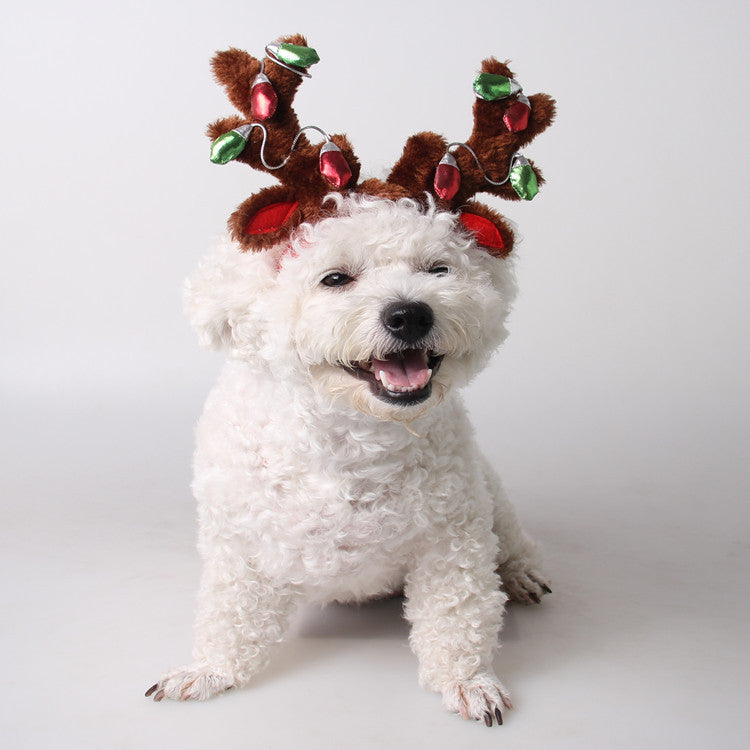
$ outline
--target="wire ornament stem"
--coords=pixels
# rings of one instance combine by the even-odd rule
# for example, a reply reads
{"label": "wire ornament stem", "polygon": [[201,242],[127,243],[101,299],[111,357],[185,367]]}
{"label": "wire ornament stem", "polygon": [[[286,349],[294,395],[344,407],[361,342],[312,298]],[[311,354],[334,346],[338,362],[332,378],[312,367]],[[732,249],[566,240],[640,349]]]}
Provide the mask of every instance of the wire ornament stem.
{"label": "wire ornament stem", "polygon": [[502,181],[493,181],[488,175],[486,170],[480,161],[472,148],[465,143],[461,142],[452,142],[447,147],[446,151],[450,152],[451,148],[458,147],[462,147],[468,151],[471,154],[480,170],[482,171],[484,179],[490,184],[494,186],[501,186],[508,182],[510,178],[514,160],[518,153],[514,153],[511,157],[507,176]]}
{"label": "wire ornament stem", "polygon": [[260,128],[262,132],[262,138],[259,155],[262,164],[264,168],[270,171],[274,171],[283,168],[287,164],[293,153],[304,131],[309,130],[314,130],[324,137],[326,143],[331,142],[331,138],[329,134],[318,126],[312,125],[308,125],[301,128],[296,135],[292,143],[289,153],[283,161],[277,165],[268,164],[265,158],[265,148],[268,136],[268,130],[262,123],[249,123],[236,130],[244,130],[248,141],[251,133],[254,128]]}

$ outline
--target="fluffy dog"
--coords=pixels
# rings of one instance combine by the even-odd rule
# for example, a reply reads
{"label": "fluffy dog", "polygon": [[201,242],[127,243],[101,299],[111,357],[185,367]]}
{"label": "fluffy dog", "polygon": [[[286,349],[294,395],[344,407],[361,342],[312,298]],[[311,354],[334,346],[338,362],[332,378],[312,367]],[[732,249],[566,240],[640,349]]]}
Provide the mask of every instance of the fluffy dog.
{"label": "fluffy dog", "polygon": [[289,240],[252,252],[242,252],[235,241],[226,240],[187,283],[187,307],[203,343],[225,349],[230,356],[197,427],[194,487],[199,509],[199,548],[204,564],[195,629],[194,662],[165,675],[147,694],[157,699],[203,699],[247,683],[267,662],[272,646],[282,639],[291,615],[301,602],[357,602],[402,591],[421,683],[442,694],[445,707],[467,718],[501,723],[503,707],[511,707],[507,692],[492,670],[505,601],[538,602],[549,589],[533,545],[522,529],[494,471],[478,450],[458,390],[480,371],[506,335],[505,321],[516,289],[510,259],[488,254],[452,212],[437,208],[434,202],[337,194],[328,197],[328,218],[298,226]]}

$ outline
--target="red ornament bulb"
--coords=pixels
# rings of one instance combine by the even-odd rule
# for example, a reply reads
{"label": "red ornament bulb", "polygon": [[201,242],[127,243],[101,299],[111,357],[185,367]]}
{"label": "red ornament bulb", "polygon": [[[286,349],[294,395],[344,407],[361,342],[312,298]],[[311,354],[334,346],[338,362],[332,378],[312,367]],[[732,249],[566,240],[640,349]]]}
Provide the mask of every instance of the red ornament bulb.
{"label": "red ornament bulb", "polygon": [[351,170],[343,154],[337,145],[331,141],[327,141],[321,148],[319,159],[319,168],[324,177],[336,188],[342,188],[347,185],[352,176]]}
{"label": "red ornament bulb", "polygon": [[434,190],[436,194],[440,199],[448,201],[452,199],[456,194],[460,186],[461,176],[456,160],[451,154],[447,152],[440,161],[437,167],[434,180]]}
{"label": "red ornament bulb", "polygon": [[260,121],[264,121],[270,118],[274,113],[277,107],[278,99],[272,84],[266,75],[261,73],[256,76],[251,89],[251,110],[253,118]]}
{"label": "red ornament bulb", "polygon": [[525,95],[519,94],[516,101],[510,104],[503,115],[503,121],[510,132],[521,132],[527,128],[531,109],[529,100]]}

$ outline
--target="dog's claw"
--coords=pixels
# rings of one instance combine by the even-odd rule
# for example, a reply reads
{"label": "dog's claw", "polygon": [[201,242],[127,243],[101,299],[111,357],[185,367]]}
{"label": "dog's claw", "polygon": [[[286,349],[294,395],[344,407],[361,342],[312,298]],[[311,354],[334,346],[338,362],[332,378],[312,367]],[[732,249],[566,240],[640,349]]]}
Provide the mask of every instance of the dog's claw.
{"label": "dog's claw", "polygon": [[501,585],[510,599],[525,604],[540,604],[542,597],[546,594],[551,593],[551,589],[544,577],[533,569],[530,564],[523,564],[517,560],[500,567],[499,571],[502,583]]}
{"label": "dog's claw", "polygon": [[234,686],[229,676],[213,670],[207,665],[201,663],[181,667],[163,676],[161,680],[151,687],[146,693],[146,697],[151,697],[157,702],[167,699],[178,701],[195,700],[205,700],[213,696],[224,692]]}
{"label": "dog's claw", "polygon": [[495,723],[499,726],[503,725],[502,710],[503,706],[511,709],[511,703],[506,690],[492,673],[481,673],[467,680],[461,680],[447,685],[443,690],[443,703],[444,707],[466,719],[473,721],[482,722],[490,728]]}

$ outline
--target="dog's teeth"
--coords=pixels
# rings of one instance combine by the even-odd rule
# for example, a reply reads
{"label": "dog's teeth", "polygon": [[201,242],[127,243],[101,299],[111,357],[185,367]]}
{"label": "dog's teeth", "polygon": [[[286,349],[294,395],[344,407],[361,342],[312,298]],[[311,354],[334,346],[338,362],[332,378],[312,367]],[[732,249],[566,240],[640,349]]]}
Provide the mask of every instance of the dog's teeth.
{"label": "dog's teeth", "polygon": [[392,393],[401,393],[410,392],[415,390],[416,386],[403,386],[394,384],[389,381],[384,371],[381,371],[381,382],[386,389],[387,390]]}
{"label": "dog's teeth", "polygon": [[390,382],[385,371],[382,370],[375,372],[375,376],[381,383],[386,390],[392,393],[406,393],[423,389],[431,379],[433,372],[432,368],[428,368],[427,372],[428,374],[427,381],[422,386],[412,385],[407,385],[403,386],[394,384]]}

